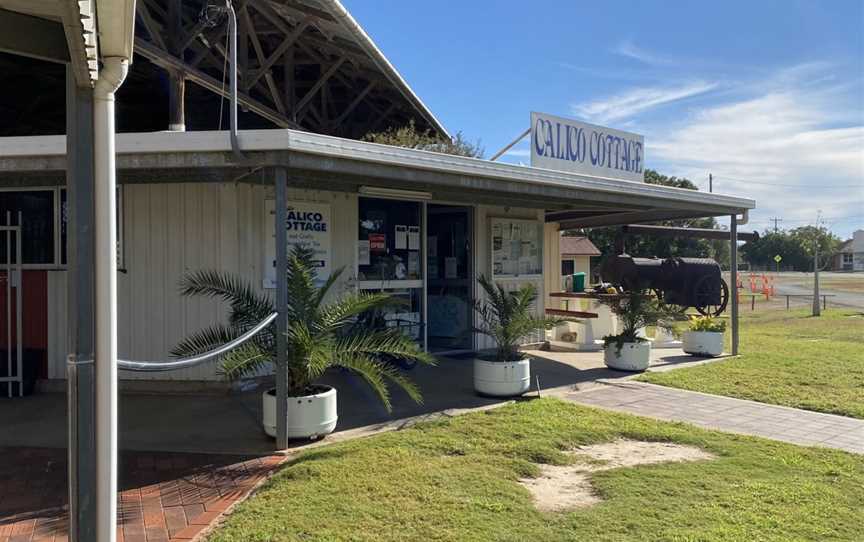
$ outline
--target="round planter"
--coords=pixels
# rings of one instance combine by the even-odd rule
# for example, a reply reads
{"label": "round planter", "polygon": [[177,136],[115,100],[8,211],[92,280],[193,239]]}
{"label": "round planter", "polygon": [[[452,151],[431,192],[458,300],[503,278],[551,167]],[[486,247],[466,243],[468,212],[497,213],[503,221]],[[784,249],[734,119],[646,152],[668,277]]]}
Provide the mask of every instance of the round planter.
{"label": "round planter", "polygon": [[628,371],[644,371],[648,368],[650,360],[651,346],[650,342],[646,342],[628,343],[624,343],[619,353],[617,345],[611,344],[606,347],[604,351],[604,360],[606,365],[613,369]]}
{"label": "round planter", "polygon": [[489,361],[478,359],[474,359],[474,388],[480,394],[499,397],[507,397],[521,395],[530,389],[530,358],[505,362],[495,361]]}
{"label": "round planter", "polygon": [[701,355],[714,357],[723,354],[724,333],[720,332],[704,332],[688,331],[683,333],[683,349],[685,353],[696,355]]}
{"label": "round planter", "polygon": [[[287,435],[289,439],[308,439],[327,435],[335,429],[338,420],[337,409],[337,389],[327,386],[316,386],[319,392],[312,395],[296,397],[288,397],[287,412]],[[277,417],[276,412],[277,405],[275,388],[265,391],[262,396],[263,404],[263,425],[265,433],[272,437],[276,436]]]}

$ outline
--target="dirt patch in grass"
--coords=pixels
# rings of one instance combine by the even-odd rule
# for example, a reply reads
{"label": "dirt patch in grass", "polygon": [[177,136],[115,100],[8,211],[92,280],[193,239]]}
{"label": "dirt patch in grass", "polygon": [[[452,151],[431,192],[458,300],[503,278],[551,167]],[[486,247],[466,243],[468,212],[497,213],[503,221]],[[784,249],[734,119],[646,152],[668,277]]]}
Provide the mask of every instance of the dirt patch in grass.
{"label": "dirt patch in grass", "polygon": [[663,463],[695,461],[714,459],[715,456],[696,447],[664,442],[649,442],[620,439],[612,442],[580,447],[568,453],[574,457],[575,463],[563,466],[543,465],[539,477],[520,479],[520,483],[532,493],[536,507],[541,511],[556,512],[597,504],[602,500],[595,492],[591,483],[591,473],[605,470]]}

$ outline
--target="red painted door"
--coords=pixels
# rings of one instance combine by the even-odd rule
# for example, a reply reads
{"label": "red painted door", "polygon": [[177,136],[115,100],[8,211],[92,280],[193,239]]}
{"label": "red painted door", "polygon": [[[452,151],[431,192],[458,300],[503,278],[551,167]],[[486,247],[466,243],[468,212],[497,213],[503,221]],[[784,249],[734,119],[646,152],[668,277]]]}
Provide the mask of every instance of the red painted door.
{"label": "red painted door", "polygon": [[[22,346],[25,376],[40,378],[48,378],[47,355],[48,335],[47,270],[25,270],[22,274]],[[3,270],[0,274],[0,375],[7,375],[8,351],[11,345],[13,362],[17,367],[16,348],[17,344],[16,307],[16,293],[14,287],[11,291],[12,297],[7,309],[7,274]]]}

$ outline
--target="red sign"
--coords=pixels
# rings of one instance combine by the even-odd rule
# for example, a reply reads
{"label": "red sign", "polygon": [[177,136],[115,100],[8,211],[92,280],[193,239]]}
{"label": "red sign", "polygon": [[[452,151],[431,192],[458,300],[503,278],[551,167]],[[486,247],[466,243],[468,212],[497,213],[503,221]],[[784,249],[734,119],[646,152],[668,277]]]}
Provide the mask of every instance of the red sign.
{"label": "red sign", "polygon": [[386,252],[386,235],[382,233],[373,233],[369,234],[369,238],[370,252],[377,253]]}

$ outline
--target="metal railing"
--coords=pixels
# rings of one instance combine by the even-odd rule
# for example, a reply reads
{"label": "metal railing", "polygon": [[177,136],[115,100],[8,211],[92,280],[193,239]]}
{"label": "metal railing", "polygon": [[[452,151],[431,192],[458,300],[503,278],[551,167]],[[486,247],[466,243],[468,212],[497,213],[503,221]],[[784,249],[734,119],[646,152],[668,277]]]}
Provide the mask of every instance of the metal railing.
{"label": "metal railing", "polygon": [[199,365],[226,354],[250,340],[277,319],[278,313],[272,313],[249,331],[215,349],[199,355],[167,361],[137,361],[117,360],[118,369],[127,371],[140,372],[165,372],[186,369]]}

